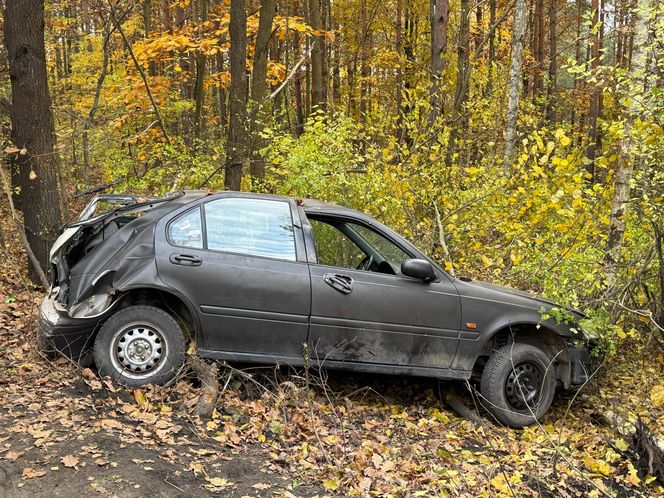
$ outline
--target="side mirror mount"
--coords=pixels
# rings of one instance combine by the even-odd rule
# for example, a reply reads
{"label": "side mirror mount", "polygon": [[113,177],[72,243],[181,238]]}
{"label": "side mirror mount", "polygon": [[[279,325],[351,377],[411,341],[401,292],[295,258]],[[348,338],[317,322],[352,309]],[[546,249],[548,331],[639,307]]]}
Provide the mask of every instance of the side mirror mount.
{"label": "side mirror mount", "polygon": [[421,280],[425,282],[430,282],[437,279],[434,269],[430,262],[422,259],[408,259],[401,264],[401,273],[404,275]]}

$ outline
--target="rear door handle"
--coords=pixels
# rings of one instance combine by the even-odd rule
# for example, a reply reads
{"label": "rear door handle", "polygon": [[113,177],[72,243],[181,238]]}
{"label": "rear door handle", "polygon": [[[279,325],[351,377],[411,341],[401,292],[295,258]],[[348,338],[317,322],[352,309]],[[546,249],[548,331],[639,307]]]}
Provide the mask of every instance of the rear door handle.
{"label": "rear door handle", "polygon": [[349,294],[352,292],[353,284],[353,279],[346,275],[336,274],[330,273],[326,273],[323,278],[325,282],[336,290],[345,294]]}
{"label": "rear door handle", "polygon": [[173,264],[185,266],[200,266],[203,260],[197,256],[182,254],[171,254],[169,260]]}

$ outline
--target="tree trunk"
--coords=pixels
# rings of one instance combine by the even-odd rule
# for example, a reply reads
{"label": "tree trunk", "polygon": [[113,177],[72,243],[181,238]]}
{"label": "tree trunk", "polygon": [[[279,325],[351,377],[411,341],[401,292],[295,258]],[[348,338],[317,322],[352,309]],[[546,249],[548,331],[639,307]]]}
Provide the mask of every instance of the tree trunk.
{"label": "tree trunk", "polygon": [[[62,222],[59,194],[57,186],[57,156],[54,151],[54,124],[47,78],[44,37],[44,0],[9,0],[5,7],[4,36],[8,57],[12,94],[12,104],[10,113],[12,125],[11,142],[22,151],[12,157],[12,167],[16,171],[27,239],[41,267],[45,272],[49,268],[48,251]],[[40,284],[36,268],[30,262],[29,275],[33,282]]]}
{"label": "tree trunk", "polygon": [[[334,61],[332,69],[332,101],[335,107],[339,105],[341,101],[341,70],[340,72],[341,64],[341,35],[337,21],[331,19],[331,25],[336,34],[335,35],[332,45],[332,53],[334,57]],[[330,16],[332,16],[332,11],[330,7]]]}
{"label": "tree trunk", "polygon": [[[594,183],[595,179],[595,161],[598,145],[599,138],[598,127],[598,119],[601,115],[602,101],[602,87],[597,83],[593,83],[588,115],[588,122],[589,126],[588,133],[589,144],[586,150],[586,156],[589,161],[586,168],[591,177],[590,181]],[[595,33],[591,35],[591,40],[589,48],[590,56],[591,71],[594,77],[599,69],[603,40],[603,29],[599,28]],[[604,4],[603,0],[592,0],[591,4],[592,14],[592,24],[594,28],[599,23],[603,23],[604,18],[603,9]]]}
{"label": "tree trunk", "polygon": [[469,80],[470,64],[469,27],[469,17],[470,13],[469,6],[469,0],[461,0],[459,36],[457,48],[458,57],[457,60],[457,75],[455,89],[455,99],[454,103],[455,119],[457,119],[461,116],[467,97],[467,83]]}
{"label": "tree trunk", "polygon": [[248,89],[246,69],[247,39],[247,25],[246,0],[231,0],[230,19],[230,69],[231,73],[229,115],[229,126],[226,159],[225,186],[229,189],[239,191],[241,187],[243,168],[247,160],[247,103]]}
{"label": "tree trunk", "polygon": [[461,0],[459,35],[457,46],[457,72],[455,88],[455,93],[453,113],[453,120],[445,163],[449,166],[456,148],[456,141],[461,129],[465,129],[467,123],[467,119],[464,115],[464,109],[468,93],[468,85],[470,77],[469,17],[470,13],[469,6],[469,0]]}
{"label": "tree trunk", "polygon": [[[142,10],[144,30],[144,38],[148,39],[152,30],[152,0],[144,0],[142,5],[143,9]],[[151,77],[156,75],[156,64],[154,60],[150,60],[148,67],[148,73]]]}
{"label": "tree trunk", "polygon": [[[640,117],[642,111],[640,99],[633,99],[625,111],[625,126],[620,148],[620,157],[616,166],[612,204],[610,215],[607,244],[604,259],[606,270],[606,285],[609,290],[613,288],[617,280],[618,266],[620,261],[623,238],[626,226],[627,211],[630,199],[632,175],[636,158],[634,149],[638,147],[638,132],[633,131],[634,124]],[[649,69],[646,64],[646,57],[645,50],[647,29],[644,25],[646,21],[639,12],[648,12],[645,5],[641,9],[640,5],[635,7],[638,19],[634,25],[636,30],[632,34],[639,39],[634,41],[634,52],[633,57],[641,74],[642,82],[633,84],[633,88],[639,88],[644,94],[651,91],[648,87],[648,73]],[[643,0],[644,5],[651,3],[647,0]]]}
{"label": "tree trunk", "polygon": [[[324,91],[323,63],[324,51],[324,42],[323,37],[317,37],[312,40],[311,55],[311,112],[317,109],[324,110],[325,106]],[[308,4],[309,8],[309,24],[316,30],[322,30],[321,9],[320,0],[309,0]]]}
{"label": "tree trunk", "polygon": [[547,122],[556,122],[557,73],[557,33],[556,29],[557,19],[557,9],[556,0],[550,0],[549,7],[549,60],[547,90],[546,117]]}
{"label": "tree trunk", "polygon": [[[186,19],[185,10],[179,3],[176,3],[175,8],[175,27],[179,30],[184,29]],[[193,93],[191,83],[187,80],[183,80],[180,86],[181,88],[181,94],[183,99],[191,99]],[[182,53],[179,59],[179,65],[183,73],[187,73],[190,69],[190,60],[186,53]]]}
{"label": "tree trunk", "polygon": [[540,96],[542,92],[542,74],[544,67],[544,42],[545,38],[544,31],[544,0],[536,0],[535,5],[535,38],[534,42],[535,48],[534,52],[536,65],[534,70],[533,87],[533,96],[536,97]]}
{"label": "tree trunk", "polygon": [[360,119],[362,123],[366,123],[367,113],[367,106],[369,75],[369,32],[367,12],[367,0],[361,0],[360,13],[360,23],[361,27],[360,34],[360,84]]}
{"label": "tree trunk", "polygon": [[447,28],[449,5],[448,0],[430,0],[431,42],[431,80],[430,99],[431,109],[429,123],[433,123],[442,111],[442,78],[445,67],[445,55],[447,47]]}
{"label": "tree trunk", "polygon": [[[299,67],[294,77],[294,89],[296,105],[296,128],[295,132],[298,137],[303,133],[304,129],[305,112],[302,91],[302,78],[303,74]],[[295,32],[293,46],[296,56],[300,56],[300,35]]]}
{"label": "tree trunk", "polygon": [[[403,49],[406,62],[404,68],[404,88],[407,96],[414,87],[414,79],[413,70],[416,65],[415,61],[416,33],[416,26],[417,18],[409,2],[406,2],[407,7],[404,13],[404,45]],[[402,115],[408,119],[412,118],[412,99],[408,98],[402,106]],[[413,139],[407,126],[404,127],[402,140],[410,148],[413,144]]]}
{"label": "tree trunk", "polygon": [[396,87],[395,105],[397,118],[396,132],[396,136],[399,142],[401,142],[403,138],[403,116],[402,111],[403,101],[403,97],[402,93],[403,89],[403,71],[401,61],[401,57],[403,52],[402,29],[403,0],[397,0],[396,4],[395,43],[395,48],[397,56],[399,59],[396,70],[396,77],[395,81]]}
{"label": "tree trunk", "polygon": [[493,79],[495,56],[495,29],[493,29],[496,21],[496,0],[490,0],[489,8],[490,12],[490,20],[489,24],[491,28],[489,35],[488,73],[487,79],[486,94],[488,95],[492,93],[493,87]]}
{"label": "tree trunk", "polygon": [[506,170],[510,170],[517,136],[518,108],[519,104],[522,69],[523,41],[524,43],[525,22],[526,4],[525,0],[517,0],[515,5],[514,22],[512,42],[512,57],[509,82],[509,93],[507,111],[505,139],[505,149],[503,167]]}
{"label": "tree trunk", "polygon": [[273,21],[276,11],[276,0],[262,0],[260,9],[258,31],[257,31],[253,63],[251,89],[251,96],[253,105],[258,105],[266,94],[268,86],[267,81],[268,47],[271,38]]}
{"label": "tree trunk", "polygon": [[[226,91],[225,87],[220,85],[217,89],[217,99],[218,113],[220,125],[223,135],[223,130],[228,124],[227,108],[226,95]],[[224,57],[222,52],[218,52],[215,54],[216,60],[216,70],[219,74],[224,71]]]}
{"label": "tree trunk", "polygon": [[[196,67],[196,80],[194,92],[195,102],[195,126],[196,136],[200,136],[204,132],[205,124],[204,108],[205,102],[205,89],[204,84],[206,72],[207,58],[205,54],[201,52],[195,55]],[[207,20],[208,8],[207,0],[199,0],[199,23],[203,23]]]}
{"label": "tree trunk", "polygon": [[164,32],[165,31],[169,33],[172,34],[173,30],[173,25],[172,20],[170,0],[162,0],[161,5]]}
{"label": "tree trunk", "polygon": [[269,110],[264,102],[268,89],[267,81],[268,45],[271,37],[273,20],[276,12],[276,0],[262,0],[260,11],[259,24],[256,40],[252,74],[251,89],[251,153],[250,173],[253,180],[261,181],[265,174],[265,162],[260,152],[264,145],[264,141],[260,135],[264,127],[265,122],[269,116]]}

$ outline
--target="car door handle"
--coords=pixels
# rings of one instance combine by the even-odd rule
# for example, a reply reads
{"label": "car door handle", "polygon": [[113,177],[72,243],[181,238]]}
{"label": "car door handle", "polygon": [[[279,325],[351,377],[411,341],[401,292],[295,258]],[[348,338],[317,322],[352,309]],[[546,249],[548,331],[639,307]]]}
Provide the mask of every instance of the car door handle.
{"label": "car door handle", "polygon": [[353,279],[350,277],[345,275],[329,273],[324,274],[324,281],[336,290],[345,294],[349,294],[352,292],[353,284]]}
{"label": "car door handle", "polygon": [[190,255],[182,254],[171,254],[169,260],[171,263],[179,265],[188,266],[200,266],[203,261],[200,257]]}

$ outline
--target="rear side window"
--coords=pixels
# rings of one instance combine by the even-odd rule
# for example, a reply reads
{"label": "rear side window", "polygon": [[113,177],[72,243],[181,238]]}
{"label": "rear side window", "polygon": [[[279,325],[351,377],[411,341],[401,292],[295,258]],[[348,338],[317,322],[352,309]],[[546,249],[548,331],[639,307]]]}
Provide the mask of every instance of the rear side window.
{"label": "rear side window", "polygon": [[196,208],[183,214],[174,220],[169,226],[169,238],[172,244],[183,247],[198,248],[203,248],[202,226],[200,209]]}
{"label": "rear side window", "polygon": [[257,256],[267,257],[292,261],[296,260],[295,244],[292,217],[288,202],[261,199],[235,198],[224,198],[204,204],[207,241],[207,249]]}

